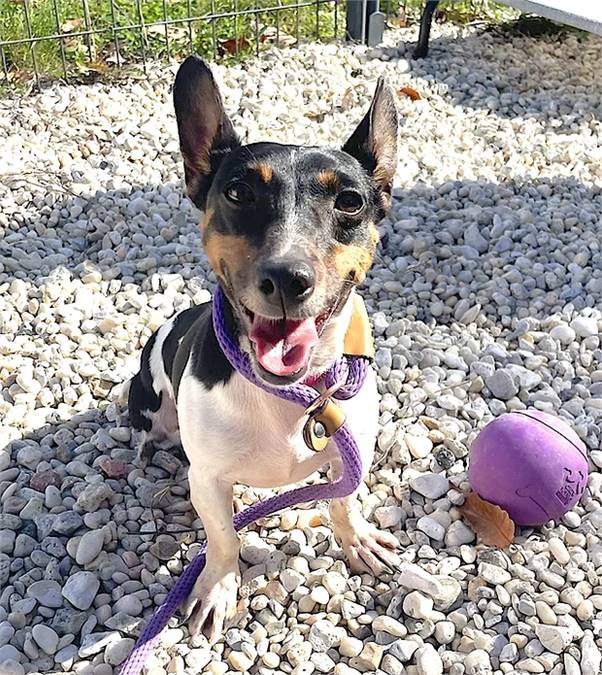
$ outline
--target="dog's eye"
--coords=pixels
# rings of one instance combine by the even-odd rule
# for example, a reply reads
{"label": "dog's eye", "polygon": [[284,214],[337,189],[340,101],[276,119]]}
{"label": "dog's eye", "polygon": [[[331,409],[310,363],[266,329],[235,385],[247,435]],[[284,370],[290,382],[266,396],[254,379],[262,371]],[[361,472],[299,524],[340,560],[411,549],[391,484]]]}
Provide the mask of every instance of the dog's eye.
{"label": "dog's eye", "polygon": [[361,195],[355,191],[347,190],[338,195],[336,199],[334,209],[348,215],[356,215],[360,213],[364,206],[364,201]]}
{"label": "dog's eye", "polygon": [[247,184],[238,181],[230,184],[225,191],[225,195],[228,200],[236,204],[246,204],[254,201],[254,195],[251,189]]}

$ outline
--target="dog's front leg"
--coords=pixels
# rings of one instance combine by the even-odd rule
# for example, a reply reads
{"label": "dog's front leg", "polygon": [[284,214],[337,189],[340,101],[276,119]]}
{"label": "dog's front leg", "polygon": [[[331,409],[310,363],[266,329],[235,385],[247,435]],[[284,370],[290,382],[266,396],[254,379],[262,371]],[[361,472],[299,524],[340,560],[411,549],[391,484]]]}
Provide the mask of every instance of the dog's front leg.
{"label": "dog's front leg", "polygon": [[[380,530],[365,519],[361,511],[356,492],[349,496],[330,500],[329,510],[335,536],[340,543],[352,569],[358,572],[367,572],[377,576],[385,572],[393,571],[399,564],[399,558],[395,552],[399,545],[398,541],[395,536],[388,532]],[[362,446],[363,451],[362,456],[365,468],[372,464],[373,452],[373,443],[363,441]],[[330,473],[331,477],[339,477],[343,469],[341,460],[337,457],[331,462]]]}
{"label": "dog's front leg", "polygon": [[380,530],[365,519],[360,509],[356,494],[347,497],[331,500],[329,509],[335,536],[340,543],[353,570],[360,572],[367,572],[376,576],[386,572],[393,572],[399,564],[399,558],[395,551],[399,543],[395,536],[388,532]]}
{"label": "dog's front leg", "polygon": [[189,471],[190,492],[193,505],[203,522],[207,541],[207,549],[205,566],[181,612],[185,616],[189,617],[189,630],[192,636],[203,633],[212,645],[220,638],[226,621],[232,618],[235,612],[240,581],[239,554],[239,540],[232,523],[233,485],[212,474],[208,476],[198,469]]}

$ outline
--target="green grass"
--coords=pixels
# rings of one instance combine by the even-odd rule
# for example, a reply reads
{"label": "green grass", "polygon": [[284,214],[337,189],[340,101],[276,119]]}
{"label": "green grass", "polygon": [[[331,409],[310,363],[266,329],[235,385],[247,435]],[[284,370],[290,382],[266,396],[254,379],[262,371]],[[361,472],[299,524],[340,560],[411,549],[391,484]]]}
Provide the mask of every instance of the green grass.
{"label": "green grass", "polygon": [[[1,54],[11,82],[31,81],[34,59],[42,79],[61,77],[67,74],[70,78],[83,79],[113,72],[116,65],[138,65],[145,59],[178,58],[192,50],[209,57],[216,51],[224,59],[240,59],[278,40],[283,45],[305,40],[330,39],[344,36],[345,2],[338,2],[338,26],[335,32],[335,4],[330,2],[296,9],[289,7],[297,0],[0,0],[0,38],[3,42],[28,38],[30,33],[35,37],[52,36],[62,32],[63,38],[50,37],[36,43],[33,49],[26,43],[3,45]],[[496,21],[503,16],[503,10],[488,0],[463,0],[454,3],[442,2],[443,19],[464,22],[480,18]],[[417,20],[423,0],[381,0],[381,7],[392,19]],[[202,17],[212,13],[224,14],[278,6],[278,11],[263,12],[258,15],[224,16],[211,21],[202,18],[189,25],[185,20],[166,27],[160,22],[184,20],[189,16]],[[94,35],[77,35],[91,29]],[[143,30],[134,26],[144,24]]]}

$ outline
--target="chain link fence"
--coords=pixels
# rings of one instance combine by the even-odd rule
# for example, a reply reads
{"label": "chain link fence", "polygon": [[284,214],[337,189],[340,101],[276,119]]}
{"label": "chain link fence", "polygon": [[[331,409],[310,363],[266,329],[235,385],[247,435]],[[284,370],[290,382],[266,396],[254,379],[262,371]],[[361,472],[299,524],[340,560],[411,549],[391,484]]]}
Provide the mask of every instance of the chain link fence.
{"label": "chain link fence", "polygon": [[[30,82],[38,87],[45,81],[55,79],[86,81],[134,67],[145,70],[149,61],[168,60],[196,52],[210,58],[242,59],[269,46],[293,46],[305,40],[329,40],[345,37],[345,15],[347,4],[361,0],[202,0],[0,0],[0,72],[6,85]],[[400,0],[381,0],[380,9],[391,16],[400,9]]]}

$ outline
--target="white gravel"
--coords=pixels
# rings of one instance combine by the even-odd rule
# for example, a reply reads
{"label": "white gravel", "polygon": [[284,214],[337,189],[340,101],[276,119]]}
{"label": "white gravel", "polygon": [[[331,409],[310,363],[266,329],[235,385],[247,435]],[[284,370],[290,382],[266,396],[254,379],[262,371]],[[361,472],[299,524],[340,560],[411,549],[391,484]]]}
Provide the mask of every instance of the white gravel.
{"label": "white gravel", "polygon": [[[336,673],[376,672],[397,675],[540,673],[593,675],[599,670],[602,639],[602,346],[602,210],[601,39],[575,35],[536,39],[480,34],[436,27],[431,58],[407,62],[413,30],[387,34],[387,46],[369,54],[363,48],[311,45],[220,71],[227,108],[247,139],[341,143],[365,110],[377,76],[385,73],[394,87],[411,86],[423,96],[419,102],[399,94],[402,119],[400,168],[392,215],[381,225],[382,250],[364,290],[375,328],[382,403],[378,461],[361,496],[366,513],[399,536],[404,563],[391,580],[351,576],[318,505],[268,518],[243,535],[244,599],[240,621],[215,648],[188,641],[185,629],[171,627],[149,664],[149,673]],[[78,675],[110,675],[126,656],[142,626],[196,550],[203,529],[189,506],[185,467],[171,453],[160,453],[145,471],[137,466],[127,416],[117,400],[117,386],[134,372],[142,343],[173,313],[203,299],[212,285],[191,207],[182,196],[180,163],[170,96],[172,70],[156,68],[149,80],[115,86],[53,87],[42,94],[0,102],[0,364],[3,392],[0,408],[0,673],[69,672]],[[520,532],[515,546],[505,552],[475,546],[472,532],[459,521],[468,446],[479,428],[498,414],[530,406],[563,416],[589,445],[592,472],[582,503],[558,523]],[[262,492],[240,488],[237,501],[251,504]]]}

